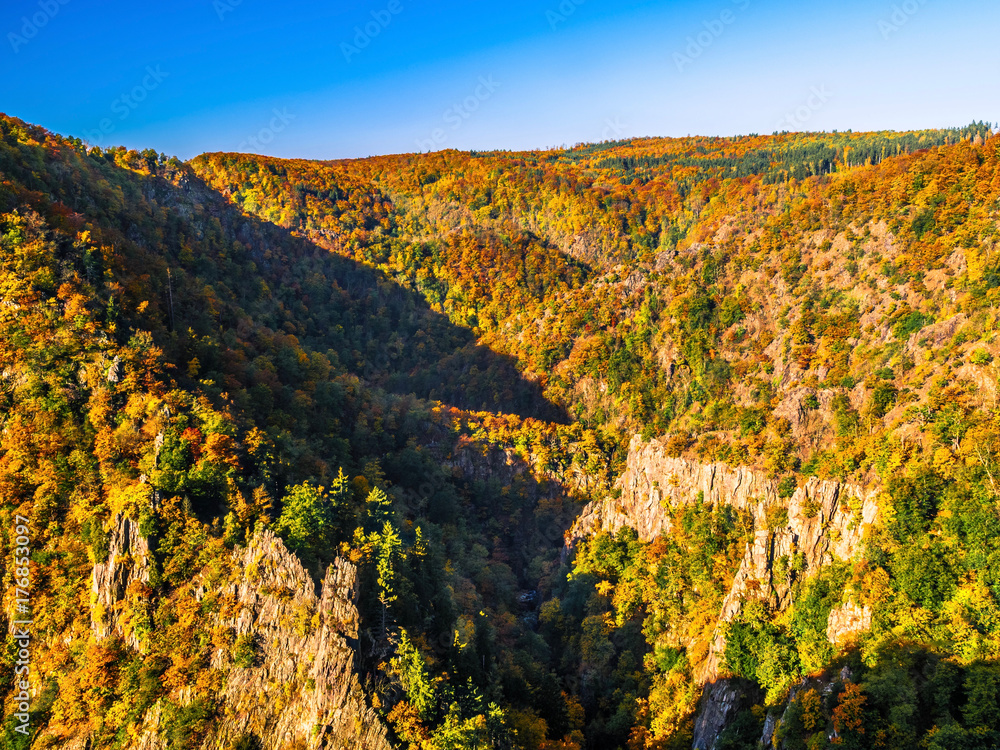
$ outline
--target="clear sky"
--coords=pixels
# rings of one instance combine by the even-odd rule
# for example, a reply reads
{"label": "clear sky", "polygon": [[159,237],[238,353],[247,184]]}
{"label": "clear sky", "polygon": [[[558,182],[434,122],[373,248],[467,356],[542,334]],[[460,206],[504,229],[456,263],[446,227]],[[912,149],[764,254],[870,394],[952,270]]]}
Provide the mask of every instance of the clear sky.
{"label": "clear sky", "polygon": [[250,151],[288,157],[336,158],[437,149],[527,149],[638,136],[727,135],[780,130],[915,129],[1000,120],[1000,80],[996,39],[1000,36],[1000,3],[990,0],[843,0],[827,2],[776,0],[723,0],[688,2],[625,0],[330,0],[326,2],[250,0],[1,0],[0,11],[0,111],[95,144],[151,148],[187,159],[205,151]]}

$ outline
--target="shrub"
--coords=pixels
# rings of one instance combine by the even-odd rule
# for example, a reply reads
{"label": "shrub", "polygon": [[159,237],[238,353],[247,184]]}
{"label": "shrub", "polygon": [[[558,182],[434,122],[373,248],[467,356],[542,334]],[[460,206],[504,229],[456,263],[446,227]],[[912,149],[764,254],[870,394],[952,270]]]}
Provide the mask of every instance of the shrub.
{"label": "shrub", "polygon": [[749,434],[759,434],[766,428],[766,419],[761,409],[743,409],[739,421],[741,436],[746,436]]}
{"label": "shrub", "polygon": [[252,734],[247,733],[242,735],[234,741],[229,750],[260,750],[261,746],[262,746],[260,740]]}
{"label": "shrub", "polygon": [[768,531],[774,531],[788,526],[788,511],[786,507],[776,505],[768,507],[765,511],[765,523]]}
{"label": "shrub", "polygon": [[778,496],[783,499],[792,497],[796,490],[798,485],[794,476],[789,475],[783,478],[779,483],[777,491],[778,491]]}
{"label": "shrub", "polygon": [[250,633],[246,633],[237,637],[232,650],[232,658],[235,665],[241,668],[251,668],[256,664],[258,653],[258,646],[254,635]]}
{"label": "shrub", "polygon": [[898,340],[903,341],[907,340],[910,336],[932,322],[933,319],[917,311],[913,311],[900,317],[894,324],[892,328],[892,333]]}
{"label": "shrub", "polygon": [[690,435],[687,433],[673,433],[667,441],[665,448],[668,455],[672,457],[678,457],[691,446],[692,442]]}
{"label": "shrub", "polygon": [[881,418],[890,411],[895,404],[897,399],[898,393],[897,389],[888,383],[883,382],[876,386],[872,393],[870,408],[873,416],[877,418]]}
{"label": "shrub", "polygon": [[927,233],[933,230],[936,224],[935,211],[935,207],[929,207],[917,215],[913,221],[911,227],[915,235],[920,239]]}
{"label": "shrub", "polygon": [[726,626],[725,667],[735,675],[753,680],[766,689],[768,701],[774,701],[800,675],[800,665],[794,641],[771,621],[761,602],[748,602],[739,616]]}
{"label": "shrub", "polygon": [[162,724],[169,748],[189,748],[199,746],[210,725],[211,720],[215,714],[216,709],[210,700],[199,698],[184,706],[178,706],[168,702],[165,707]]}
{"label": "shrub", "polygon": [[330,548],[338,530],[336,526],[336,511],[333,499],[324,487],[316,487],[307,482],[291,488],[283,501],[283,509],[275,528],[282,537],[291,551],[298,552]]}
{"label": "shrub", "polygon": [[970,361],[974,364],[980,366],[988,365],[993,359],[990,353],[983,349],[980,349],[973,352],[970,356]]}

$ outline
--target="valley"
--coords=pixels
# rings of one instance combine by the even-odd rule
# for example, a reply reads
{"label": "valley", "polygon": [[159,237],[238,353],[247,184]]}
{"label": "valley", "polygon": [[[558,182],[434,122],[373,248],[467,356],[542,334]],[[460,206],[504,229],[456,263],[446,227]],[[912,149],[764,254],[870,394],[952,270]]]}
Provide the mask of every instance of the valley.
{"label": "valley", "polygon": [[18,731],[13,627],[17,566],[4,566],[3,747],[136,750],[340,748],[602,750],[801,748],[990,748],[1000,743],[1000,527],[997,303],[1000,298],[1000,141],[989,123],[934,131],[628,139],[546,151],[445,151],[327,162],[214,152],[183,162],[150,149],[100,148],[0,115],[0,554],[16,560],[18,518],[29,518],[32,640],[30,735]]}

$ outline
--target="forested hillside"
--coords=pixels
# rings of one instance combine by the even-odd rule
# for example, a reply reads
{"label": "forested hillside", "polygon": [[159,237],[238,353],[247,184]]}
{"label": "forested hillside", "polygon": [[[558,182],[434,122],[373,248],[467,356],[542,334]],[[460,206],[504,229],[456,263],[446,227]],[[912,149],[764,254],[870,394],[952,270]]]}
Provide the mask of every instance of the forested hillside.
{"label": "forested hillside", "polygon": [[[156,152],[93,148],[8,117],[0,122],[0,553],[15,560],[17,516],[30,519],[32,733],[18,733],[13,615],[20,572],[5,565],[4,743],[11,748],[339,747],[338,742],[409,749],[780,747],[994,748],[1000,741],[1000,537],[997,302],[1000,297],[1000,142],[989,123],[942,131],[627,140],[546,152],[434,153],[324,163],[209,153],[184,164]],[[376,733],[361,739],[330,706],[333,693]],[[297,669],[280,671],[278,643],[289,645]],[[287,707],[308,706],[310,726],[290,720]]]}

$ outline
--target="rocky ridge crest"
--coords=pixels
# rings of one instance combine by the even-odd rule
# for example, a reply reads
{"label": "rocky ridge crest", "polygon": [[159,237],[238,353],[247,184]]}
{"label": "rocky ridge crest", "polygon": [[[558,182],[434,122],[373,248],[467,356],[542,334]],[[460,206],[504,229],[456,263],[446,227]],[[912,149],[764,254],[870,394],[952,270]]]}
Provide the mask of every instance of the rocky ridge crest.
{"label": "rocky ridge crest", "polygon": [[[237,648],[218,646],[211,654],[211,667],[224,675],[214,700],[220,709],[202,748],[228,747],[249,737],[262,750],[296,747],[312,750],[355,748],[362,750],[390,750],[385,726],[368,704],[353,666],[359,628],[357,570],[353,564],[339,558],[328,567],[320,589],[301,562],[270,529],[258,529],[246,546],[232,551],[230,575],[214,586],[197,579],[188,594],[200,601],[211,593],[226,604],[213,617],[212,628],[229,631],[235,644],[243,643],[243,657],[236,655]],[[140,639],[125,626],[120,613],[127,608],[130,587],[149,584],[150,546],[134,521],[123,516],[114,519],[107,561],[94,565],[92,633],[99,641],[117,634],[132,648],[141,649]],[[145,714],[141,730],[128,746],[134,750],[166,750],[167,742],[161,727],[161,709],[158,704]],[[88,738],[78,736],[67,747],[87,747]],[[178,695],[175,699],[183,704],[186,696]]]}

